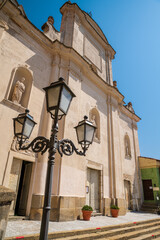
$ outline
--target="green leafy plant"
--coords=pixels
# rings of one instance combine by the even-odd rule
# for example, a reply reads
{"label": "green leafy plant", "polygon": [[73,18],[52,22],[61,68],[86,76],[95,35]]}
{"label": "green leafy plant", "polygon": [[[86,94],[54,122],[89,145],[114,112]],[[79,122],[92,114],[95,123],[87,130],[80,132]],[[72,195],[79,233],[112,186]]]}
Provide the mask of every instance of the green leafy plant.
{"label": "green leafy plant", "polygon": [[111,205],[111,207],[109,208],[114,209],[118,209],[120,208],[116,205]]}
{"label": "green leafy plant", "polygon": [[82,209],[84,211],[93,211],[92,207],[88,205],[84,205]]}

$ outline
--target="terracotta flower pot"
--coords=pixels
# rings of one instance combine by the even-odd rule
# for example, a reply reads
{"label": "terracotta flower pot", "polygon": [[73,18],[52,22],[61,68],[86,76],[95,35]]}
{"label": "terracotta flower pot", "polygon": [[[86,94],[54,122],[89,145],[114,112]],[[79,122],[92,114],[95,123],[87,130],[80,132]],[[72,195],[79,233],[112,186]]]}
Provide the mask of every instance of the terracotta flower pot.
{"label": "terracotta flower pot", "polygon": [[112,217],[118,217],[119,209],[111,209],[111,213]]}
{"label": "terracotta flower pot", "polygon": [[92,211],[82,210],[83,218],[83,220],[89,221],[92,213]]}

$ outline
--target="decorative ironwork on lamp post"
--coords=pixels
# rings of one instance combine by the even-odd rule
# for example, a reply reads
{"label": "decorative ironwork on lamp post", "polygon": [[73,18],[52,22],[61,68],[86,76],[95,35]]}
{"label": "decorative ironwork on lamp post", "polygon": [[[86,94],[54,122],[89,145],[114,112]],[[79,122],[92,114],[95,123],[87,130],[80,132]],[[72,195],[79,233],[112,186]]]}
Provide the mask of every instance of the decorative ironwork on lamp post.
{"label": "decorative ironwork on lamp post", "polygon": [[82,148],[81,152],[77,149],[72,141],[68,139],[63,139],[58,141],[57,137],[58,129],[58,122],[63,116],[67,114],[69,107],[73,97],[75,97],[74,93],[70,89],[65,82],[63,78],[59,78],[59,81],[52,83],[49,87],[44,88],[46,95],[47,111],[51,114],[51,118],[54,119],[52,128],[51,133],[50,139],[40,136],[36,137],[32,142],[27,145],[25,143],[30,136],[36,123],[33,119],[33,117],[29,114],[29,110],[26,110],[24,114],[19,114],[18,117],[13,119],[14,123],[14,134],[17,138],[20,150],[26,150],[30,148],[36,153],[41,152],[42,155],[48,150],[49,154],[48,159],[48,164],[46,180],[45,193],[43,212],[41,224],[40,236],[40,240],[48,240],[48,230],[50,214],[51,204],[51,195],[52,187],[53,171],[55,160],[55,154],[57,150],[61,156],[64,154],[68,156],[72,155],[74,151],[79,155],[84,156],[89,146],[93,141],[94,133],[96,128],[91,122],[87,120],[87,116],[84,116],[84,120],[80,121],[76,127],[75,127],[77,135],[78,142]]}

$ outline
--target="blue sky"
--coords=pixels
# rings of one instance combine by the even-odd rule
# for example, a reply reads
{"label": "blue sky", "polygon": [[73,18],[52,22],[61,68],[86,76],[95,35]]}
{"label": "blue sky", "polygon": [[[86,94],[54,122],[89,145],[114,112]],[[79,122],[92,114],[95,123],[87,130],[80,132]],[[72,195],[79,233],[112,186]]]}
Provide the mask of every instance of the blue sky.
{"label": "blue sky", "polygon": [[[160,159],[160,148],[159,144],[160,126],[160,101],[159,97],[160,85],[160,0],[86,0],[76,0],[71,2],[77,3],[82,10],[92,13],[92,17],[99,25],[110,43],[116,52],[115,58],[112,63],[113,71],[113,79],[117,81],[117,84],[120,91],[125,97],[125,102],[127,103],[131,101],[137,115],[141,117],[142,120],[138,124],[138,129],[140,149],[141,156],[156,158]],[[54,26],[58,30],[60,29],[61,15],[58,9],[67,1],[61,0],[49,0],[45,1],[39,0],[18,0],[19,4],[22,4],[29,20],[37,27],[40,29],[50,15],[54,17],[55,22]]]}

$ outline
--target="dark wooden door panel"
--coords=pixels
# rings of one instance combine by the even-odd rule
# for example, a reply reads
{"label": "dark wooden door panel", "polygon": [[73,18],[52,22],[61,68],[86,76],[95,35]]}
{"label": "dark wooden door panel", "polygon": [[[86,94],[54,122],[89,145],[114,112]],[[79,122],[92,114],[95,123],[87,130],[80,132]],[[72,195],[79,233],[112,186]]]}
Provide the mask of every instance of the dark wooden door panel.
{"label": "dark wooden door panel", "polygon": [[153,190],[152,185],[152,180],[150,179],[146,180],[143,180],[143,188],[144,196],[144,200],[154,200]]}

